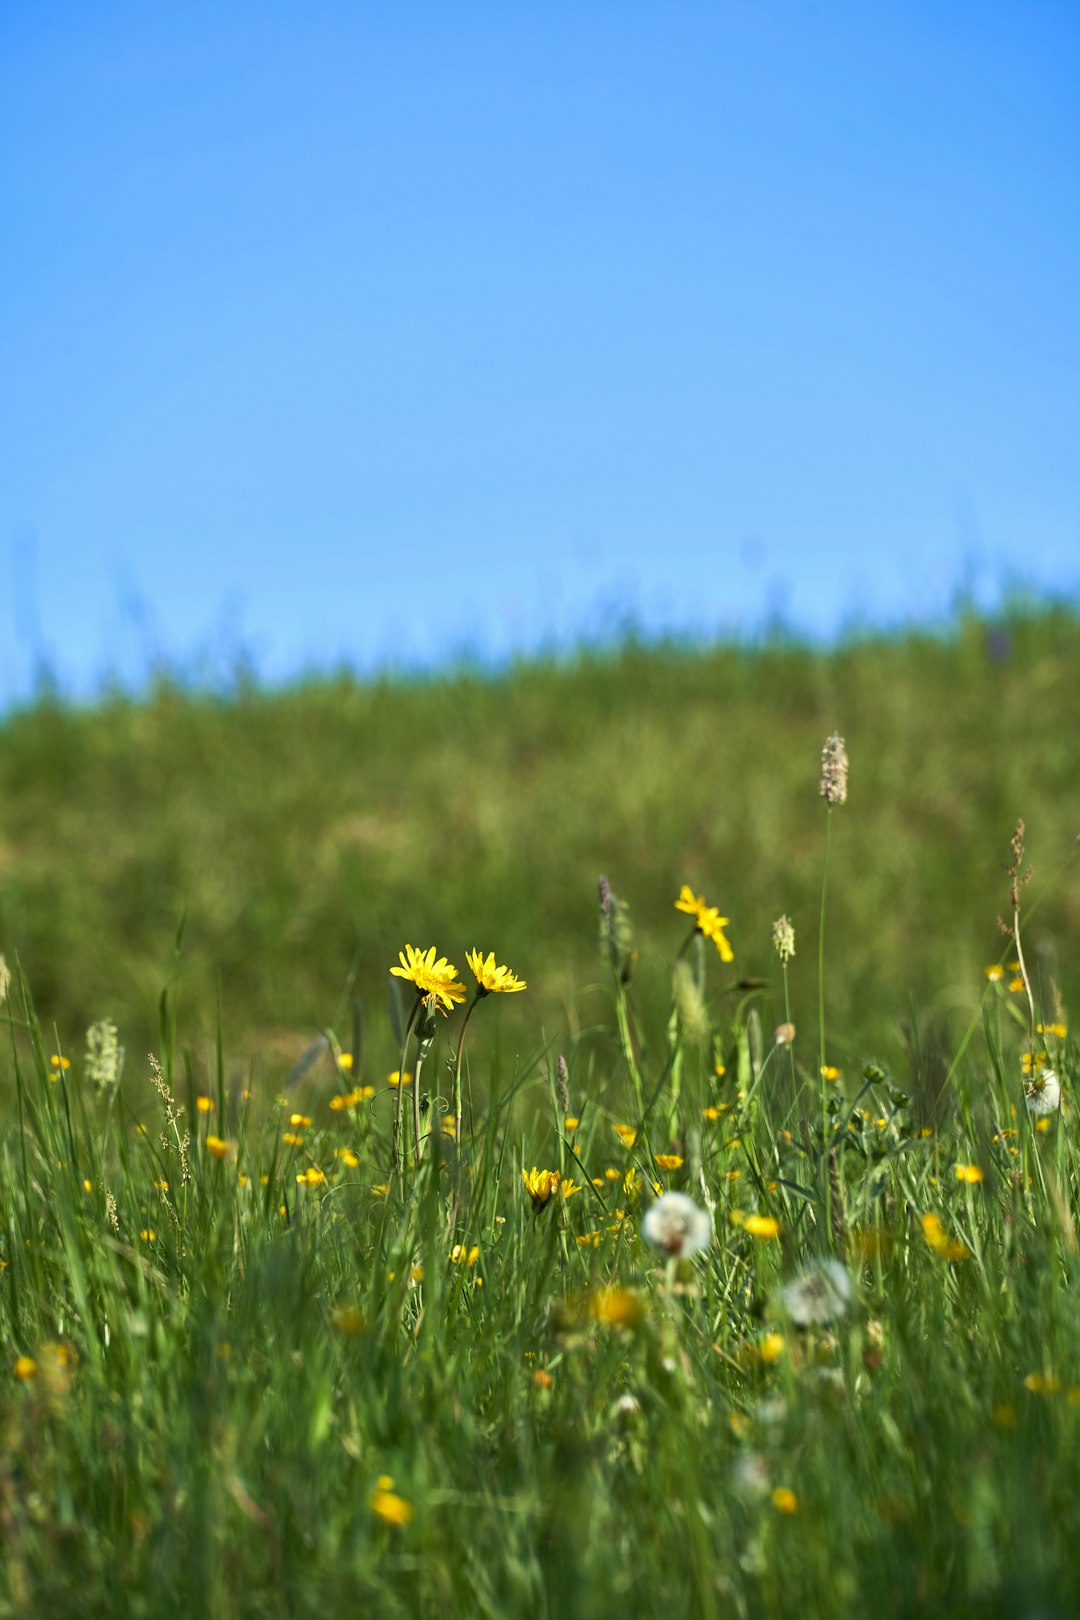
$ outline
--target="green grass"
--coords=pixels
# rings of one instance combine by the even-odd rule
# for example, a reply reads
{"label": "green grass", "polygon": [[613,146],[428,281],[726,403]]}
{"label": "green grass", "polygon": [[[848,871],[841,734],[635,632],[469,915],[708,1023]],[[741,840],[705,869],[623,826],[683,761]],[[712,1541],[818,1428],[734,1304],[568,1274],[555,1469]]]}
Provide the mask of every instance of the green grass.
{"label": "green grass", "polygon": [[[703,655],[655,650],[412,687],[331,685],[213,700],[167,690],[82,711],[43,707],[8,719],[1,738],[0,950],[21,961],[0,1011],[7,1118],[0,1137],[0,1614],[293,1616],[364,1607],[378,1616],[849,1615],[1076,1613],[1080,1607],[1073,1451],[1080,1438],[1076,1066],[1073,1034],[1041,1036],[1062,1083],[1063,1108],[1038,1129],[1024,1104],[1027,998],[983,970],[1014,953],[993,919],[1009,912],[1008,836],[1023,813],[1036,876],[1023,891],[1023,942],[1039,1023],[1067,1023],[1077,992],[1070,662],[1080,640],[1073,618],[1017,618],[1003,663],[974,623],[949,638],[870,642],[826,656],[791,647]],[[462,1011],[440,1020],[422,1075],[424,1155],[417,1164],[405,1090],[403,1175],[392,1174],[393,1069],[401,1062],[385,971],[407,938],[464,964],[463,946],[491,947],[530,981],[525,994],[481,1000],[466,1041],[463,1148],[431,1130],[450,1113]],[[826,1047],[843,1078],[819,1081],[817,937],[826,812],[816,793],[821,743],[841,729],[852,760],[849,803],[832,811],[825,963]],[[676,1266],[641,1238],[654,1182],[712,1210],[714,1242]],[[852,1300],[835,1321],[800,1327],[784,1309],[786,1284],[827,1257],[846,1268]],[[92,1083],[82,1030],[112,1015],[128,1054],[119,1089]],[[684,880],[731,916],[732,966],[672,906]],[[773,1041],[786,1006],[771,924],[783,910],[797,927],[789,979],[795,1044]],[[604,870],[634,920],[598,953],[597,871]],[[530,1167],[557,1169],[579,1189],[536,1210],[521,1180]],[[556,1092],[555,1053],[567,1057],[573,1129]],[[330,1098],[366,1084],[374,1095],[334,1110]],[[279,1100],[305,1046],[312,1063]]]}

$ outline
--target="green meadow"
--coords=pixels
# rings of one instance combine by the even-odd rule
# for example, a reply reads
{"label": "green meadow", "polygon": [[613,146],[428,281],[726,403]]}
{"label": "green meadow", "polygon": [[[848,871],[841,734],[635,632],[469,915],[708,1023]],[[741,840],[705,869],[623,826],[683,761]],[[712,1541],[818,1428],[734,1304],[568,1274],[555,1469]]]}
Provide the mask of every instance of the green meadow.
{"label": "green meadow", "polygon": [[623,645],[490,673],[466,666],[436,678],[328,678],[207,693],[174,680],[76,705],[45,694],[0,724],[0,1615],[305,1616],[336,1607],[384,1616],[765,1616],[1070,1616],[1080,1611],[1074,1452],[1080,1442],[1080,1336],[1075,1011],[1080,991],[1080,757],[1076,745],[1080,618],[1051,606],[816,649],[781,637],[743,646]]}

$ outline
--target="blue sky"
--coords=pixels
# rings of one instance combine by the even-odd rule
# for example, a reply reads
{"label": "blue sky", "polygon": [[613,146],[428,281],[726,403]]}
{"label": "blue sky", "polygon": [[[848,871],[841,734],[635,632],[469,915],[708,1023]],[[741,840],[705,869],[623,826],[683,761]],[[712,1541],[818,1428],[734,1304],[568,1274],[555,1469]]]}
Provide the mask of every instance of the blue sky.
{"label": "blue sky", "polygon": [[6,8],[0,26],[0,375],[0,702],[25,691],[42,662],[79,692],[111,673],[135,681],[155,657],[220,669],[241,648],[273,679],[313,664],[431,663],[464,651],[491,658],[609,630],[627,614],[651,629],[749,633],[775,614],[807,631],[941,614],[961,583],[988,602],[1008,580],[1080,593],[1080,7],[1067,3],[791,3],[541,4],[50,4]]}

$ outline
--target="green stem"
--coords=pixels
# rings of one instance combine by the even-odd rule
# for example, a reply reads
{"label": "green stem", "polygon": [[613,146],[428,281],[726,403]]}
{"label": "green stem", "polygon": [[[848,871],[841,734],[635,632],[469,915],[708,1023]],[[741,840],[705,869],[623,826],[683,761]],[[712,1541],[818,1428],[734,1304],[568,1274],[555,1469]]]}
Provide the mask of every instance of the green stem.
{"label": "green stem", "polygon": [[461,1079],[462,1059],[467,1030],[473,1011],[485,992],[479,985],[465,1014],[459,1038],[454,1071],[454,1111],[456,1152],[460,1163],[462,1148],[462,1116],[463,1112]]}
{"label": "green stem", "polygon": [[400,1180],[402,1176],[402,1159],[401,1146],[402,1124],[402,1098],[408,1045],[412,1035],[421,1005],[421,1000],[418,993],[409,1017],[403,1041],[398,1074],[398,1083],[395,1096],[392,1135],[392,1165],[394,1177]]}

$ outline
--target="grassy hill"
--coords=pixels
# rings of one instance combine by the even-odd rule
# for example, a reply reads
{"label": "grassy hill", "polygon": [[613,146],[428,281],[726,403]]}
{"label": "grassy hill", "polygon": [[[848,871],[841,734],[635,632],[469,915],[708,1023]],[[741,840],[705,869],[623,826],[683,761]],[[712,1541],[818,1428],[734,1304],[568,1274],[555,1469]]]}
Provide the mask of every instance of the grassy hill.
{"label": "grassy hill", "polygon": [[[1080,914],[1077,875],[1058,881],[1080,823],[1080,762],[1075,733],[1080,624],[1068,611],[1020,613],[995,625],[960,620],[945,633],[865,638],[826,652],[795,644],[691,648],[638,645],[486,675],[469,670],[417,681],[318,678],[275,691],[244,688],[217,696],[160,683],[145,697],[112,696],[85,707],[44,700],[0,723],[0,951],[23,962],[45,1029],[74,1051],[93,1018],[113,1017],[130,1052],[156,1043],[160,991],[176,979],[182,1040],[213,1034],[219,995],[229,1050],[257,1056],[269,1075],[283,1071],[317,1030],[334,1023],[347,1040],[350,994],[362,998],[368,1053],[390,1064],[394,1051],[386,1009],[387,969],[403,943],[435,944],[461,966],[466,947],[492,948],[529,981],[529,995],[500,1010],[506,1047],[531,1053],[590,1024],[597,965],[596,879],[602,871],[633,910],[639,998],[660,1008],[683,929],[672,902],[686,881],[730,918],[737,975],[775,977],[769,925],[783,911],[795,922],[794,1020],[808,1029],[816,1022],[816,944],[825,816],[816,794],[821,742],[834,729],[845,735],[851,760],[850,802],[833,817],[827,940],[843,950],[846,969],[828,985],[829,1019],[851,1056],[902,1061],[908,1008],[917,1003],[924,1026],[967,1013],[982,989],[982,967],[1001,953],[994,915],[1005,907],[1007,842],[1017,815],[1025,816],[1039,908],[1030,935],[1034,971],[1076,993],[1076,960],[1057,961],[1051,941],[1076,937]],[[181,914],[187,915],[181,954],[173,951]]]}

